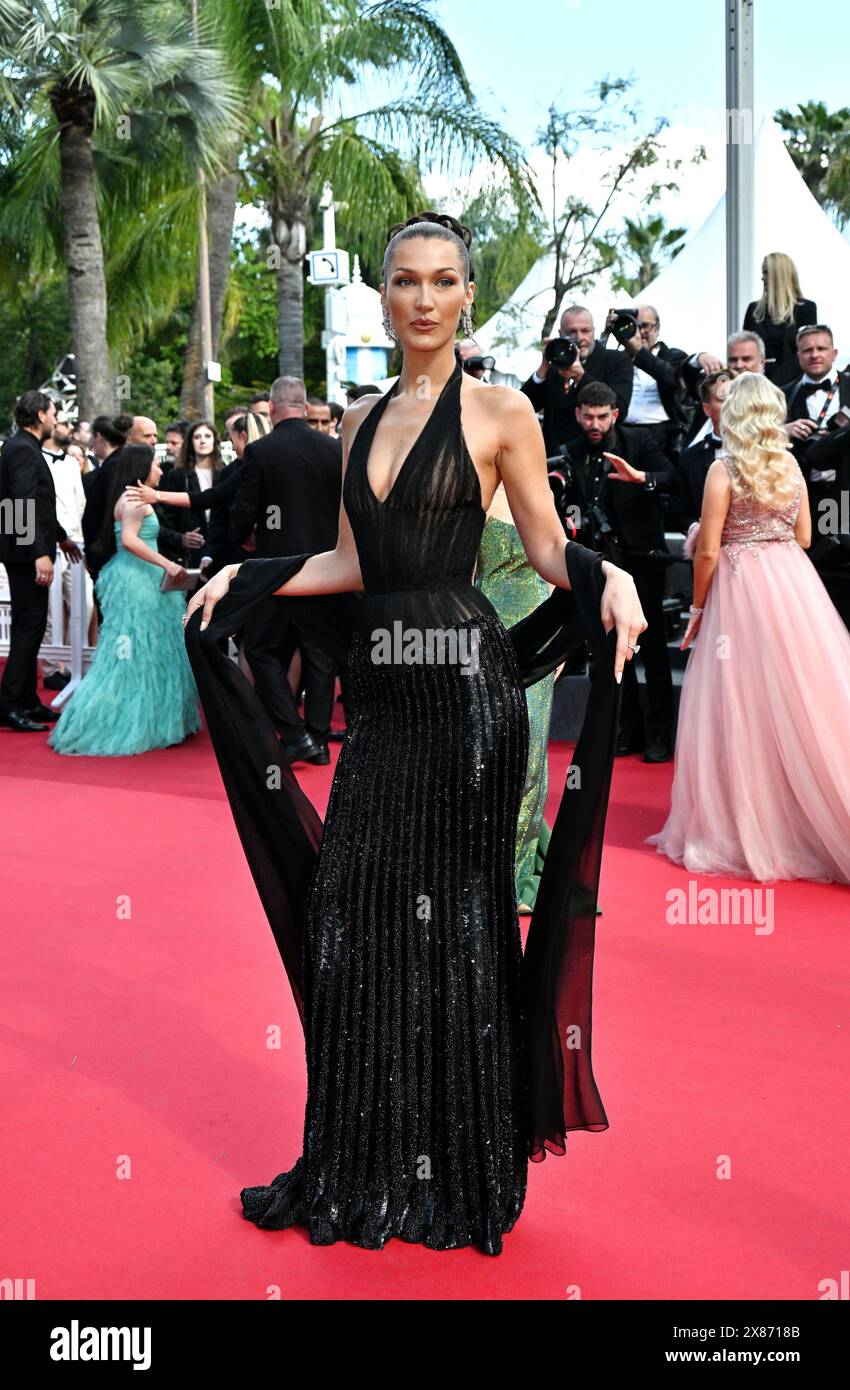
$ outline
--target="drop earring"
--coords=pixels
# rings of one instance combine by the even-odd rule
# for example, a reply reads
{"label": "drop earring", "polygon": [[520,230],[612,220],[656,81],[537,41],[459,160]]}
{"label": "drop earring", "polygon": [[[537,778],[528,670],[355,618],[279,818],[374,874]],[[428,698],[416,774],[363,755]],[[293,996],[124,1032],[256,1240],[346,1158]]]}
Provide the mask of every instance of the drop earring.
{"label": "drop earring", "polygon": [[460,318],[460,326],[465,337],[470,338],[474,335],[474,326],[472,320],[470,305],[466,304],[462,310]]}
{"label": "drop earring", "polygon": [[394,340],[397,340],[397,334],[392,324],[389,314],[388,308],[384,304],[383,311],[383,324],[384,330],[387,336]]}

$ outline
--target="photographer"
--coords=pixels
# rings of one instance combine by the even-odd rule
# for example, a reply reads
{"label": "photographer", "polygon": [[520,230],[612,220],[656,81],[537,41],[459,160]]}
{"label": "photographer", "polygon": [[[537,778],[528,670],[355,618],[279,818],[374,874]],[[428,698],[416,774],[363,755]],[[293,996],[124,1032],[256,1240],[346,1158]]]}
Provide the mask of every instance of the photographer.
{"label": "photographer", "polygon": [[577,305],[571,305],[563,312],[560,322],[560,339],[544,339],[542,360],[538,368],[520,389],[529,397],[536,411],[543,411],[543,430],[547,453],[552,456],[562,446],[578,438],[581,431],[576,419],[576,403],[579,391],[585,385],[595,381],[607,384],[614,391],[618,412],[625,417],[630,403],[633,373],[631,361],[627,354],[606,349],[595,337],[593,318],[587,309]]}
{"label": "photographer", "polygon": [[[479,345],[472,339],[466,339],[462,340],[455,345],[455,354],[465,372],[478,380],[485,381],[485,373],[492,371],[495,367],[495,358],[491,355],[483,354]],[[484,384],[491,384],[486,380]]]}
{"label": "photographer", "polygon": [[830,495],[836,482],[835,451],[826,446],[827,437],[850,415],[850,371],[837,372],[835,365],[837,355],[831,330],[826,324],[801,327],[797,335],[797,355],[802,374],[784,389],[787,402],[789,439],[807,484],[812,515],[818,516],[818,503]]}
{"label": "photographer", "polygon": [[618,756],[643,749],[645,762],[666,762],[672,757],[673,696],[671,671],[664,630],[663,605],[665,574],[669,560],[658,493],[673,489],[676,477],[669,461],[649,436],[626,437],[617,424],[619,413],[615,393],[605,383],[593,382],[580,389],[575,413],[579,437],[567,449],[562,462],[567,482],[565,498],[571,515],[579,517],[577,539],[626,569],[634,578],[648,626],[640,640],[649,712],[645,731],[633,661],[624,676]]}
{"label": "photographer", "polygon": [[682,371],[688,360],[688,354],[680,349],[669,347],[659,339],[660,321],[657,310],[652,305],[640,304],[633,310],[611,310],[606,321],[606,334],[612,334],[632,360],[633,368],[632,394],[627,414],[620,427],[627,438],[643,434],[650,438],[672,462],[679,456],[688,419],[685,409]]}

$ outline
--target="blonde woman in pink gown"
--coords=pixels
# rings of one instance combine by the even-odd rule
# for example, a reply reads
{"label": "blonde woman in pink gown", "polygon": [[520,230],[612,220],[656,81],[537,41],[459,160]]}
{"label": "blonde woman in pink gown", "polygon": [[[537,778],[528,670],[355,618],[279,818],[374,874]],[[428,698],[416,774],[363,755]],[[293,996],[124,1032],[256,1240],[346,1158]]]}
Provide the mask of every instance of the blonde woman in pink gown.
{"label": "blonde woman in pink gown", "polygon": [[694,605],[682,649],[699,633],[682,688],[671,811],[663,829],[648,841],[691,872],[716,873],[759,880],[800,879],[850,882],[850,638],[804,549],[811,543],[811,517],[803,477],[787,446],[784,397],[765,376],[745,372],[732,383],[719,420],[724,450],[708,471],[699,531],[691,547],[694,560]]}

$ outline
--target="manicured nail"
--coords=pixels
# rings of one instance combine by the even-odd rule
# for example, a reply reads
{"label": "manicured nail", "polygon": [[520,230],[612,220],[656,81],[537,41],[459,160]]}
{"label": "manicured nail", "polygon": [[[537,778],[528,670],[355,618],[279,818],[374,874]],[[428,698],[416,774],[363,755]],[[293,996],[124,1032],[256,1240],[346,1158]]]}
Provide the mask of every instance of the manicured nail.
{"label": "manicured nail", "polygon": [[205,621],[202,621],[200,625],[200,626],[199,630],[203,631],[206,628],[207,624]]}
{"label": "manicured nail", "polygon": [[615,679],[618,684],[620,684],[622,679],[622,672],[616,672],[615,675]]}

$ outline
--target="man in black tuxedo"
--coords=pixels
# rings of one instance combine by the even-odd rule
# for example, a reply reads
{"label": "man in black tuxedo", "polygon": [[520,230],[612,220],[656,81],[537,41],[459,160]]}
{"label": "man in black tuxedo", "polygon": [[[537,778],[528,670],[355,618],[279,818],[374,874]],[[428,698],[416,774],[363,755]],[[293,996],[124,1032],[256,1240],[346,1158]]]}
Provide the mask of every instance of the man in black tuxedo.
{"label": "man in black tuxedo", "polygon": [[676,471],[677,485],[676,511],[681,529],[685,532],[693,522],[700,520],[705,482],[708,470],[717,457],[722,447],[719,431],[719,419],[722,406],[734,377],[731,371],[725,369],[710,374],[700,383],[699,394],[703,413],[710,423],[710,431],[681,453]]}
{"label": "man in black tuxedo", "polygon": [[[627,414],[621,418],[619,427],[628,439],[640,433],[650,435],[661,450],[673,461],[678,456],[687,422],[682,374],[688,363],[688,354],[681,349],[670,347],[660,339],[660,318],[654,306],[640,303],[633,312],[638,326],[633,336],[621,345],[631,359],[633,372],[632,392]],[[606,328],[616,316],[616,311],[611,311]]]}
{"label": "man in black tuxedo", "polygon": [[[625,418],[631,398],[633,374],[632,361],[626,352],[609,350],[596,340],[592,314],[583,306],[571,305],[561,315],[559,336],[571,339],[578,348],[578,359],[568,368],[551,368],[544,355],[537,369],[521,388],[531,401],[536,411],[543,411],[543,431],[547,454],[552,456],[564,445],[578,439],[582,433],[576,417],[576,402],[581,386],[594,382],[604,382],[614,391],[619,415]],[[544,350],[550,339],[546,338],[543,344]]]}
{"label": "man in black tuxedo", "polygon": [[52,436],[55,419],[55,404],[41,391],[28,391],[21,396],[14,410],[18,431],[0,449],[0,558],[7,571],[11,602],[10,650],[0,686],[0,724],[18,732],[42,732],[59,717],[58,712],[40,702],[37,691],[38,676],[37,655],[45,632],[57,541],[71,562],[80,562],[81,552],[57,521],[55,489],[52,474],[42,452],[42,442]]}
{"label": "man in black tuxedo", "polygon": [[644,750],[644,762],[666,762],[672,757],[673,694],[670,664],[664,629],[663,604],[667,549],[658,493],[673,489],[676,477],[670,461],[649,435],[626,437],[617,425],[618,411],[614,391],[602,382],[592,382],[580,390],[576,410],[579,438],[569,446],[565,457],[569,514],[580,518],[578,540],[600,552],[633,575],[648,627],[639,640],[646,679],[648,717],[645,730],[633,661],[625,664],[618,755]]}
{"label": "man in black tuxedo", "polygon": [[[334,550],[337,542],[342,478],[342,445],[310,426],[305,419],[306,395],[303,381],[293,377],[277,378],[270,393],[272,432],[245,448],[239,490],[229,517],[237,541],[244,544],[256,527],[256,558],[294,556]],[[245,654],[253,674],[257,692],[279,732],[288,761],[329,762],[327,743],[333,704],[335,665],[322,642],[322,631],[332,608],[339,608],[338,596],[291,599],[274,596],[251,612],[245,627]],[[288,681],[286,655],[295,640],[301,652],[305,715],[302,721]]]}
{"label": "man in black tuxedo", "polygon": [[794,452],[806,480],[812,516],[819,516],[819,503],[831,495],[836,481],[836,469],[830,466],[829,450],[824,450],[823,443],[835,426],[850,414],[850,371],[837,372],[835,365],[837,355],[831,329],[824,325],[810,325],[800,329],[797,335],[797,354],[802,374],[783,388],[787,400],[788,432]]}

